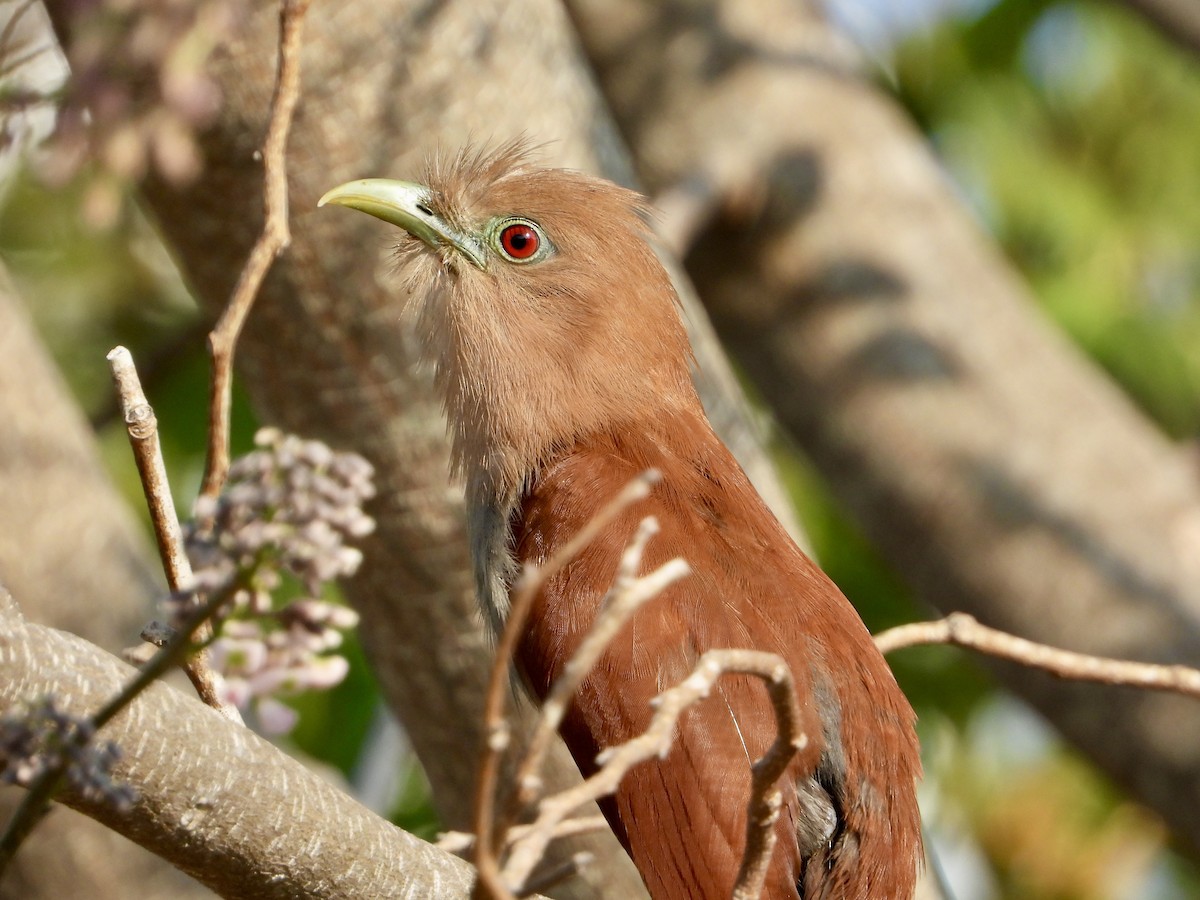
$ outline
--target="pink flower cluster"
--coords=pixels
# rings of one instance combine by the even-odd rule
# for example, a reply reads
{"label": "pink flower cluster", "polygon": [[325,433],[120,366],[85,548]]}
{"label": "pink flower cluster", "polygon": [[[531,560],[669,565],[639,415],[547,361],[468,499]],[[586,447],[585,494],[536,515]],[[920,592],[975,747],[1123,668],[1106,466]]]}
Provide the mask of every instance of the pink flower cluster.
{"label": "pink flower cluster", "polygon": [[[201,593],[230,592],[230,602],[218,615],[209,649],[211,667],[222,677],[222,698],[242,709],[253,709],[264,732],[287,732],[295,723],[295,712],[277,698],[302,691],[327,689],[341,682],[349,669],[346,659],[338,654],[344,631],[358,624],[355,611],[320,598],[327,583],[356,573],[363,554],[346,542],[369,535],[375,523],[361,508],[374,494],[372,466],[357,454],[335,452],[325,444],[266,428],[256,434],[256,450],[233,463],[225,490],[217,500],[197,504],[195,522],[187,527],[186,539],[195,577],[194,590]],[[289,600],[279,599],[284,587],[294,595]]]}

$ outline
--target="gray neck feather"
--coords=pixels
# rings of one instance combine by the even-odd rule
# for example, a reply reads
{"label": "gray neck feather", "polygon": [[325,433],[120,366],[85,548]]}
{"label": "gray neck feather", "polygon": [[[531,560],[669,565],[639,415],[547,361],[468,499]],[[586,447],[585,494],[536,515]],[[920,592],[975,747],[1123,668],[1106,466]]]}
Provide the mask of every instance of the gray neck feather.
{"label": "gray neck feather", "polygon": [[479,480],[471,479],[467,487],[467,525],[478,598],[484,617],[495,633],[499,633],[507,617],[509,606],[509,590],[517,574],[517,565],[513,555],[510,526],[512,515],[519,503],[519,495],[515,491],[499,494]]}

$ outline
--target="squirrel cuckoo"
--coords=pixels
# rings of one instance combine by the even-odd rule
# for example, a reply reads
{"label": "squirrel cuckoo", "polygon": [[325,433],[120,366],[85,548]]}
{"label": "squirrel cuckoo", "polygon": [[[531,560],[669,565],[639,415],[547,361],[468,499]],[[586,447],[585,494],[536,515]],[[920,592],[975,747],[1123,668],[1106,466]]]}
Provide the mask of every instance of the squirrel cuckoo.
{"label": "squirrel cuckoo", "polygon": [[[581,173],[533,166],[520,142],[491,153],[468,151],[432,162],[423,185],[374,178],[341,185],[321,199],[380,217],[404,230],[395,256],[448,414],[454,468],[465,478],[471,544],[480,599],[494,626],[504,621],[512,581],[522,564],[543,562],[638,473],[654,467],[663,476],[648,498],[627,512],[540,591],[519,644],[516,665],[534,694],[543,698],[592,621],[616,571],[618,558],[642,516],[655,515],[662,529],[643,557],[647,569],[680,555],[693,571],[638,611],[585,681],[560,731],[583,772],[591,773],[599,750],[639,735],[650,720],[652,698],[688,675],[702,652],[714,648],[747,648],[777,652],[793,670],[808,741],[783,779],[784,805],[764,897],[834,900],[893,900],[911,897],[922,850],[914,781],[921,775],[913,712],[856,612],[830,580],[792,542],[709,424],[690,378],[691,352],[672,285],[647,241],[646,206],[637,194]],[[749,676],[726,676],[710,696],[684,714],[669,755],[631,770],[603,809],[656,900],[729,898],[744,849],[751,766],[776,738],[775,720],[763,686]]]}

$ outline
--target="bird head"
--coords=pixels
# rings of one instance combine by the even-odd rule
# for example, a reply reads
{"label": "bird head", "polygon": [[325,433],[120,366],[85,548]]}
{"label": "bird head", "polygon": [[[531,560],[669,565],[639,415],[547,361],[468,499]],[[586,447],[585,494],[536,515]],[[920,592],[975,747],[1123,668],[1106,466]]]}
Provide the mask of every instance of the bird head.
{"label": "bird head", "polygon": [[648,242],[645,203],[636,193],[581,173],[532,165],[526,147],[516,142],[491,153],[470,150],[431,161],[421,184],[374,178],[347,183],[330,190],[320,201],[363,211],[403,229],[396,253],[403,286],[448,412],[456,468],[471,477],[487,477],[496,489],[515,488],[556,450],[597,430],[614,428],[696,400],[690,379],[691,354],[672,285]]}

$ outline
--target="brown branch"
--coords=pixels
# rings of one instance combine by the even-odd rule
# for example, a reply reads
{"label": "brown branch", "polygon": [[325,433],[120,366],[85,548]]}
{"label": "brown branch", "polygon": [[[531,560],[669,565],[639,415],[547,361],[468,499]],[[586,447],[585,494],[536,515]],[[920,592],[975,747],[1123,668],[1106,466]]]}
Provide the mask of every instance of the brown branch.
{"label": "brown branch", "polygon": [[170,589],[174,592],[186,590],[192,578],[192,570],[184,548],[181,530],[162,456],[155,414],[145,395],[131,354],[124,346],[117,346],[107,356],[131,446],[147,502],[158,550]]}
{"label": "brown branch", "polygon": [[534,599],[541,586],[579,553],[622,511],[648,495],[650,489],[662,476],[651,469],[635,479],[541,567],[527,567],[515,586],[505,627],[497,647],[486,692],[484,718],[486,736],[479,765],[475,797],[474,831],[476,835],[475,863],[479,873],[479,886],[487,897],[508,898],[512,896],[505,885],[496,856],[495,799],[501,755],[509,743],[509,725],[504,712],[510,662]]}
{"label": "brown branch", "polygon": [[936,621],[908,624],[889,629],[875,636],[876,645],[882,653],[924,644],[947,644],[972,649],[988,655],[1045,671],[1060,678],[1173,692],[1200,699],[1200,670],[1182,665],[1164,665],[1112,659],[1060,649],[1028,640],[982,625],[972,615],[958,612]]}
{"label": "brown branch", "polygon": [[284,0],[280,14],[279,62],[267,133],[262,152],[264,164],[264,222],[263,229],[249,256],[229,302],[209,337],[209,347],[212,360],[212,376],[209,410],[209,433],[206,466],[201,492],[203,496],[216,497],[224,483],[229,467],[229,438],[233,359],[238,339],[269,268],[292,240],[288,220],[288,195],[286,161],[287,139],[299,95],[300,77],[300,53],[304,19],[311,0]]}
{"label": "brown branch", "polygon": [[[176,375],[190,360],[190,355],[205,339],[208,329],[205,322],[198,320],[186,324],[153,347],[139,353],[139,377],[145,390],[153,394],[159,385]],[[96,408],[87,412],[93,431],[99,432],[123,415],[119,399],[106,396]]]}
{"label": "brown branch", "polygon": [[[514,805],[520,808],[527,805],[544,789],[540,773],[548,749],[579,687],[608,645],[637,609],[671,583],[687,575],[691,571],[683,559],[673,560],[644,578],[637,577],[646,544],[660,529],[655,517],[646,517],[620,559],[616,578],[601,607],[601,612],[543,701],[538,719],[528,745],[525,757],[517,772]],[[500,831],[507,831],[506,823],[500,822]]]}
{"label": "brown branch", "polygon": [[[107,356],[150,515],[157,545],[170,590],[179,593],[190,589],[193,573],[187,556],[158,437],[156,416],[144,393],[132,356],[126,348],[117,346]],[[209,665],[207,651],[198,649],[182,659],[181,664],[202,701],[239,724],[243,721],[236,707],[222,702],[218,696],[216,675]],[[207,619],[197,626],[196,636],[199,644],[206,642],[213,632]]]}
{"label": "brown branch", "polygon": [[779,792],[770,790],[795,754],[807,744],[807,738],[800,730],[800,714],[790,671],[779,655],[758,651],[717,648],[702,655],[693,673],[673,688],[663,692],[653,702],[655,713],[645,732],[625,743],[605,749],[596,760],[602,768],[579,785],[540,801],[537,818],[514,851],[504,872],[508,878],[530,870],[542,856],[555,827],[575,810],[615,791],[621,780],[634,765],[666,753],[672,744],[678,719],[685,710],[706,697],[722,675],[729,673],[751,674],[762,678],[767,684],[779,726],[778,738],[765,755],[754,764],[746,849],[733,896],[738,900],[759,896],[775,841],[774,826],[781,800]]}
{"label": "brown branch", "polygon": [[[659,528],[652,517],[644,521],[637,534],[622,556],[616,581],[594,623],[556,681],[543,705],[527,755],[519,770],[517,781],[517,797],[527,804],[542,784],[538,772],[551,736],[555,732],[579,686],[610,642],[636,611],[672,583],[689,574],[691,568],[681,559],[673,559],[644,576],[634,577],[647,541]],[[512,839],[513,850],[503,869],[504,882],[509,885],[527,885],[533,869],[542,858],[559,825],[577,806],[556,807],[553,815],[541,818],[518,839]],[[610,794],[611,788],[595,796]]]}
{"label": "brown branch", "polygon": [[[606,819],[601,815],[567,819],[559,823],[553,831],[553,840],[583,835],[605,830],[610,827]],[[462,857],[472,852],[475,845],[475,835],[467,832],[449,831],[440,834],[435,844],[438,848]],[[528,825],[516,825],[509,828],[505,833],[505,843],[509,845],[524,838],[532,827]]]}
{"label": "brown branch", "polygon": [[751,792],[747,822],[747,841],[731,900],[755,900],[761,896],[777,836],[775,827],[782,805],[782,792],[775,786],[796,754],[807,745],[807,737],[801,729],[800,707],[791,673],[786,664],[778,655],[758,651],[725,650],[717,652],[724,672],[738,672],[755,675],[762,679],[769,693],[779,727],[776,739],[765,755],[753,764]]}

